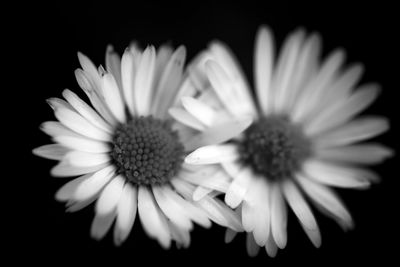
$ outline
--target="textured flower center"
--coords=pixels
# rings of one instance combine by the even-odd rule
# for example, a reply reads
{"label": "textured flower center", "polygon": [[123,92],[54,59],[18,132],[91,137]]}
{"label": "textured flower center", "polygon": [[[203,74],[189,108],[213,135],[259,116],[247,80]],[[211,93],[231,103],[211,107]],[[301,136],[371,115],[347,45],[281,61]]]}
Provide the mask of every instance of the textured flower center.
{"label": "textured flower center", "polygon": [[245,131],[243,140],[238,144],[241,160],[244,164],[249,166],[257,174],[263,176],[270,181],[278,181],[289,178],[299,169],[301,164],[311,153],[311,148],[309,140],[303,134],[299,126],[291,124],[286,117],[278,116],[270,116],[261,118],[255,122]]}
{"label": "textured flower center", "polygon": [[153,118],[151,115],[147,117],[134,117],[125,124],[121,124],[116,128],[112,142],[113,148],[111,152],[111,156],[117,168],[117,172],[125,176],[128,181],[136,185],[158,185],[167,183],[179,170],[183,161],[184,151],[184,147],[179,141],[177,132],[172,130],[170,122]]}

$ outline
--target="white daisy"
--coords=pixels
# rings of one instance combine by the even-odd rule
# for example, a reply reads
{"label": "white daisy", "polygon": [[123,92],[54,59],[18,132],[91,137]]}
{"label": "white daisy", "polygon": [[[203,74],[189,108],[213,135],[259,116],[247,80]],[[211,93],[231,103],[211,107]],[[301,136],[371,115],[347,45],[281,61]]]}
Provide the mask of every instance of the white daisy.
{"label": "white daisy", "polygon": [[222,202],[209,196],[201,202],[192,202],[192,196],[195,186],[187,181],[189,176],[198,179],[208,174],[208,167],[189,166],[183,162],[185,155],[189,152],[187,144],[193,141],[192,130],[170,119],[167,110],[178,102],[178,97],[182,95],[191,95],[195,92],[184,86],[180,87],[182,81],[186,51],[183,45],[174,51],[169,46],[161,46],[157,52],[152,45],[141,51],[136,45],[131,45],[124,53],[121,59],[109,46],[106,55],[106,70],[102,67],[97,68],[85,55],[77,53],[82,68],[75,71],[77,81],[88,97],[94,109],[67,88],[63,93],[65,100],[54,98],[48,100],[58,121],[49,121],[42,124],[41,129],[53,138],[54,143],[37,148],[32,152],[42,157],[61,161],[50,172],[55,177],[80,176],[66,184],[55,194],[57,200],[66,202],[67,210],[71,212],[79,210],[97,200],[95,207],[96,214],[91,227],[91,236],[96,239],[104,238],[115,219],[114,240],[116,245],[121,244],[128,236],[134,223],[137,211],[144,229],[149,236],[157,240],[165,248],[170,247],[171,240],[175,240],[178,247],[187,247],[190,242],[190,232],[195,222],[205,227],[211,227],[210,219],[220,224],[241,231],[241,226],[236,214]]}
{"label": "white daisy", "polygon": [[[227,47],[218,42],[213,42],[207,51],[200,54],[190,67],[191,73],[190,81],[195,88],[202,88],[203,93],[196,98],[182,98],[183,108],[175,114],[190,114],[191,120],[188,126],[198,125],[199,136],[216,128],[230,130],[220,126],[233,118],[253,117],[253,123],[242,134],[236,133],[236,137],[227,142],[206,143],[185,158],[185,162],[194,165],[221,164],[225,172],[229,174],[230,179],[223,175],[202,181],[191,180],[201,185],[193,194],[196,200],[214,191],[225,192],[225,202],[232,208],[240,208],[243,227],[248,233],[247,248],[250,255],[256,255],[260,247],[264,247],[270,256],[275,256],[278,248],[284,249],[287,242],[287,204],[291,208],[314,245],[319,248],[321,242],[320,231],[312,211],[305,197],[309,198],[316,206],[333,218],[345,229],[351,228],[353,223],[350,214],[331,187],[364,189],[377,180],[377,176],[362,166],[380,162],[392,154],[390,149],[374,143],[357,143],[385,132],[389,127],[386,118],[373,116],[358,118],[354,117],[370,105],[378,95],[379,86],[375,84],[364,85],[354,90],[362,74],[362,67],[357,64],[343,71],[344,51],[337,50],[319,64],[320,37],[315,34],[307,37],[303,30],[296,31],[287,38],[279,58],[275,61],[273,38],[267,27],[261,27],[257,35],[254,62],[256,100],[252,97],[248,84],[236,60]],[[229,242],[236,233],[228,230],[226,238]],[[175,119],[185,122],[182,115]]]}

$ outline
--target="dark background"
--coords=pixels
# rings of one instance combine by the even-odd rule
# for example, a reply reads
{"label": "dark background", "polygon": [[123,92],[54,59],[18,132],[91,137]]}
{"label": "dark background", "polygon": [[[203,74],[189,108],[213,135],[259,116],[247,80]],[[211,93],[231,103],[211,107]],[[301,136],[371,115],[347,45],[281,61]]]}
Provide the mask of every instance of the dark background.
{"label": "dark background", "polygon": [[219,39],[229,44],[241,63],[251,83],[254,37],[259,24],[267,24],[273,29],[279,48],[287,34],[299,26],[303,26],[310,32],[316,31],[321,33],[324,45],[323,50],[325,55],[337,47],[344,47],[348,54],[347,63],[362,62],[367,67],[362,82],[378,81],[383,88],[380,98],[366,113],[390,116],[393,130],[375,140],[396,148],[398,135],[395,115],[398,111],[396,95],[398,88],[398,45],[395,41],[398,29],[393,7],[388,6],[336,4],[302,5],[282,2],[278,7],[273,1],[232,3],[200,1],[196,2],[182,1],[177,3],[132,1],[122,3],[111,0],[105,4],[94,2],[71,2],[24,6],[18,14],[22,16],[17,32],[22,56],[21,67],[26,76],[19,76],[17,82],[30,82],[21,89],[24,115],[17,120],[24,136],[23,159],[24,164],[17,169],[20,179],[16,179],[22,188],[15,211],[22,219],[10,220],[20,222],[18,234],[8,246],[19,253],[17,259],[55,264],[66,261],[95,263],[108,261],[139,266],[158,263],[191,265],[195,263],[203,263],[263,265],[270,264],[302,264],[353,263],[364,264],[376,260],[384,262],[394,259],[398,250],[398,220],[394,218],[398,214],[397,174],[395,158],[372,168],[382,176],[382,183],[375,185],[369,191],[338,190],[355,219],[355,230],[344,233],[335,222],[316,212],[322,235],[322,248],[314,249],[292,213],[289,218],[287,248],[280,251],[275,259],[270,259],[263,250],[256,258],[247,257],[244,234],[230,244],[224,244],[224,229],[215,225],[209,231],[196,226],[192,234],[192,243],[189,249],[181,250],[174,248],[166,251],[144,234],[137,219],[129,238],[121,248],[114,248],[111,233],[103,241],[97,242],[90,238],[89,231],[93,216],[93,205],[77,213],[65,214],[63,205],[54,201],[54,192],[68,180],[51,178],[48,172],[55,162],[31,156],[31,149],[50,142],[49,138],[37,129],[41,122],[54,119],[51,111],[44,99],[55,96],[60,97],[64,87],[80,92],[74,76],[74,70],[79,67],[76,52],[81,51],[89,56],[97,65],[103,64],[106,45],[111,43],[120,54],[130,41],[136,40],[143,46],[150,44],[159,45],[167,41],[176,46],[183,44],[187,47],[189,60],[206,46],[211,39]]}

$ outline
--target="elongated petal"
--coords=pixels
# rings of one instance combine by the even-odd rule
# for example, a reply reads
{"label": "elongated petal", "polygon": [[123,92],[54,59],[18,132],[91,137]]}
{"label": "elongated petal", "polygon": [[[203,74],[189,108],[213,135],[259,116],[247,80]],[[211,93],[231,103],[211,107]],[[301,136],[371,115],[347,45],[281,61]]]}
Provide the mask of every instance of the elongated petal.
{"label": "elongated petal", "polygon": [[111,147],[106,143],[88,139],[83,137],[81,138],[70,136],[56,136],[53,140],[64,146],[70,149],[76,150],[84,152],[99,153],[105,153],[110,151]]}
{"label": "elongated petal", "polygon": [[125,185],[118,203],[117,208],[117,216],[115,228],[114,233],[114,244],[119,245],[125,241],[129,234],[135,221],[137,209],[137,191],[136,187],[132,187],[129,183],[125,184]]}
{"label": "elongated petal", "polygon": [[76,190],[79,185],[90,177],[90,173],[89,175],[84,175],[78,178],[74,179],[67,183],[63,186],[56,192],[55,197],[58,201],[67,201],[73,198],[73,196]]}
{"label": "elongated petal", "polygon": [[116,215],[116,211],[115,210],[111,212],[106,214],[96,214],[91,226],[90,235],[96,240],[101,240],[106,234],[111,227]]}
{"label": "elongated petal", "polygon": [[120,176],[118,176],[112,180],[104,189],[99,198],[96,204],[96,210],[97,214],[101,215],[105,215],[110,213],[114,211],[117,206],[123,191],[124,184],[124,180],[125,179]]}
{"label": "elongated petal", "polygon": [[225,196],[225,201],[230,207],[234,209],[235,208],[241,203],[244,198],[248,188],[250,182],[253,177],[250,169],[249,168],[245,168],[240,172],[239,172],[227,190]]}
{"label": "elongated petal", "polygon": [[106,163],[110,161],[111,159],[109,155],[105,153],[91,153],[79,151],[71,151],[65,156],[65,160],[70,164],[73,166],[82,167],[91,167]]}
{"label": "elongated petal", "polygon": [[209,164],[218,163],[226,161],[233,161],[239,157],[236,146],[229,144],[224,144],[222,145],[216,145],[206,146],[199,148],[190,154],[185,158],[185,162],[191,164]]}
{"label": "elongated petal", "polygon": [[58,144],[50,144],[48,145],[44,145],[37,148],[33,149],[33,154],[34,154],[41,157],[54,160],[61,160],[70,150],[67,148]]}
{"label": "elongated petal", "polygon": [[71,165],[68,161],[64,160],[58,164],[54,167],[52,168],[50,172],[52,176],[57,177],[67,177],[80,175],[94,172],[99,170],[107,166],[109,164],[107,163],[100,164],[93,166],[87,167],[79,166],[75,166]]}
{"label": "elongated petal", "polygon": [[214,121],[216,120],[216,118],[217,112],[211,107],[201,101],[191,97],[183,97],[182,100],[182,104],[185,109],[193,116],[203,124],[206,126],[212,126]]}
{"label": "elongated petal", "polygon": [[112,74],[106,73],[102,78],[102,85],[105,102],[106,102],[110,110],[113,114],[118,120],[118,121],[122,123],[126,121],[125,107],[123,99],[119,88],[115,79]]}
{"label": "elongated petal", "polygon": [[202,131],[205,129],[205,126],[194,116],[189,113],[185,110],[181,108],[170,108],[169,110],[169,114],[176,120],[187,126],[197,130]]}
{"label": "elongated petal", "polygon": [[274,185],[271,191],[271,227],[272,235],[275,241],[277,246],[282,249],[286,246],[287,242],[287,210],[281,191],[280,187],[278,185]]}
{"label": "elongated petal", "polygon": [[257,34],[255,44],[254,72],[255,88],[260,107],[264,114],[268,114],[271,110],[271,105],[270,101],[274,98],[272,98],[271,86],[272,74],[274,66],[274,42],[273,37],[270,30],[265,25],[259,28]]}

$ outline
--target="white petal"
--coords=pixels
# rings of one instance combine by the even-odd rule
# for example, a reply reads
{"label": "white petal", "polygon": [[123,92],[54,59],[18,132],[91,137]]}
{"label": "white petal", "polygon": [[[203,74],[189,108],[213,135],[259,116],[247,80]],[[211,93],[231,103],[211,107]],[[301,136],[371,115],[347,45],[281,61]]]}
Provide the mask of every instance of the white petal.
{"label": "white petal", "polygon": [[193,116],[199,121],[206,126],[212,126],[217,114],[215,110],[206,104],[201,101],[191,97],[182,97],[181,101],[184,108]]}
{"label": "white petal", "polygon": [[[66,212],[75,212],[79,211],[93,203],[97,198],[99,196],[97,195],[94,196],[88,199],[81,201],[75,201],[74,199],[70,199],[66,204]],[[71,197],[73,198],[73,196]]]}
{"label": "white petal", "polygon": [[112,133],[112,130],[109,124],[102,118],[87,104],[74,93],[67,89],[62,92],[64,97],[73,108],[87,120],[94,125],[99,128],[109,133]]}
{"label": "white petal", "polygon": [[[212,59],[216,61],[220,65],[227,75],[232,83],[233,87],[231,87],[232,93],[238,97],[236,98],[242,100],[240,108],[243,111],[239,114],[255,115],[255,112],[253,100],[250,94],[250,90],[244,73],[238,61],[232,52],[227,45],[219,41],[212,41],[209,46],[209,51],[212,55]],[[205,68],[207,68],[207,59],[205,62]]]}
{"label": "white petal", "polygon": [[208,215],[210,219],[222,226],[228,227],[236,231],[243,231],[240,221],[239,217],[236,213],[226,206],[223,202],[216,198],[213,198],[209,196],[206,196],[197,202],[203,209]]}
{"label": "white petal", "polygon": [[338,102],[323,110],[309,125],[305,126],[305,132],[309,135],[314,135],[322,133],[320,132],[325,132],[348,121],[371,104],[375,100],[378,95],[379,87],[375,85],[368,85],[359,89],[351,96]]}
{"label": "white petal", "polygon": [[182,228],[170,221],[168,221],[168,223],[169,229],[171,233],[172,239],[176,241],[176,245],[178,249],[182,246],[185,248],[188,248],[190,244],[190,234],[189,230]]}
{"label": "white petal", "polygon": [[134,52],[128,49],[126,49],[122,57],[121,64],[121,73],[123,93],[125,102],[131,114],[133,115],[135,114],[134,103],[134,98],[133,94],[134,90],[134,84],[137,68],[136,70],[135,61],[135,56]]}
{"label": "white petal", "polygon": [[124,102],[119,88],[115,79],[112,74],[108,73],[106,73],[102,78],[102,88],[104,96],[105,101],[107,104],[110,110],[113,114],[118,120],[118,121],[122,123],[126,121],[126,118]]}
{"label": "white petal", "polygon": [[112,45],[108,45],[106,49],[105,60],[106,72],[111,73],[114,77],[118,85],[119,86],[117,87],[122,89],[121,72],[121,61],[120,57],[117,52],[115,52],[113,47]]}
{"label": "white petal", "polygon": [[104,141],[110,141],[110,135],[106,132],[100,129],[93,125],[77,113],[68,109],[60,108],[55,111],[55,115],[58,120],[64,125],[70,129],[80,134],[97,140]]}
{"label": "white petal", "polygon": [[253,233],[247,233],[246,236],[246,248],[247,252],[250,257],[254,257],[258,255],[260,249],[260,245],[259,247],[257,243],[256,243],[252,234]]}
{"label": "white petal", "polygon": [[83,135],[81,135],[69,129],[59,122],[53,121],[48,121],[41,124],[40,129],[45,133],[53,137],[60,136],[64,136],[83,137]]}
{"label": "white petal", "polygon": [[286,104],[286,112],[290,113],[296,102],[301,92],[304,88],[315,76],[319,67],[319,62],[321,46],[321,39],[319,35],[314,33],[306,40],[301,50],[296,63],[292,78],[289,81],[289,86],[285,100]]}
{"label": "white petal", "polygon": [[194,136],[184,144],[187,151],[190,151],[203,146],[212,145],[218,144],[238,136],[248,127],[252,124],[252,118],[246,117],[248,118],[243,118],[232,121],[221,123],[206,130]]}
{"label": "white petal", "polygon": [[315,247],[319,248],[321,245],[322,240],[321,239],[321,234],[318,225],[317,226],[315,229],[310,229],[306,227],[306,226],[302,224],[302,227],[308,237]]}
{"label": "white petal", "polygon": [[67,183],[63,186],[56,192],[55,197],[58,201],[66,201],[72,199],[77,187],[83,182],[89,178],[90,176],[90,174],[86,175],[84,175],[78,178],[74,179]]}
{"label": "white petal", "polygon": [[226,192],[225,197],[225,201],[227,205],[234,209],[241,203],[244,198],[248,188],[250,182],[253,177],[250,169],[249,168],[245,168],[240,172],[239,172],[237,176],[236,176]]}
{"label": "white petal", "polygon": [[306,194],[316,203],[318,207],[322,208],[322,211],[327,211],[329,216],[333,217],[344,229],[352,228],[353,224],[352,218],[350,214],[338,196],[330,189],[328,187],[315,182],[301,175],[297,175],[296,178],[299,183]]}
{"label": "white petal", "polygon": [[225,232],[225,237],[224,239],[225,243],[229,243],[232,242],[232,241],[235,237],[237,234],[237,232],[229,228],[227,228]]}
{"label": "white petal", "polygon": [[164,190],[164,187],[153,186],[152,189],[155,198],[158,205],[167,218],[168,218],[174,223],[180,227],[184,229],[190,230],[193,226],[190,220],[186,215],[185,210],[184,212],[183,206],[180,205],[175,201],[176,197],[172,196],[173,192],[170,190]]}
{"label": "white petal", "polygon": [[59,177],[67,177],[80,175],[94,172],[100,170],[110,164],[106,163],[88,167],[73,166],[66,161],[64,160],[58,164],[54,167],[52,168],[50,172],[52,176]]}
{"label": "white petal", "polygon": [[[167,44],[162,44],[164,45],[159,46],[157,50],[156,57],[156,61],[155,80],[155,85],[159,84],[164,71],[165,71],[166,67],[166,66],[170,60],[172,55],[174,51],[172,47],[171,46]],[[158,91],[153,92],[156,94],[157,92]]]}
{"label": "white petal", "polygon": [[[100,76],[94,64],[93,63],[87,56],[80,52],[78,52],[78,59],[83,70],[88,73],[94,82],[97,82],[99,81]],[[96,83],[96,85],[100,85],[97,83]]]}
{"label": "white petal", "polygon": [[358,188],[363,189],[368,188],[371,182],[378,180],[378,177],[374,174],[372,172],[354,167],[350,167],[327,163],[321,161],[315,160],[309,160],[303,164],[303,169],[307,176],[320,183],[332,186],[348,188]]}
{"label": "white petal", "polygon": [[213,145],[201,147],[191,153],[185,158],[185,162],[189,164],[210,164],[236,160],[239,156],[237,152],[237,146],[230,144],[224,144],[222,145]]}
{"label": "white petal", "polygon": [[150,46],[145,49],[142,55],[136,74],[134,86],[134,99],[135,107],[137,114],[145,116],[150,113],[151,102],[153,95],[153,86],[155,70],[155,66],[156,52],[154,46]]}
{"label": "white petal", "polygon": [[60,144],[70,149],[86,152],[97,153],[105,153],[110,151],[111,147],[106,143],[93,140],[82,137],[64,136],[56,136],[55,138],[54,136],[54,141],[58,142]]}
{"label": "white petal", "polygon": [[354,120],[329,132],[319,136],[315,137],[316,146],[320,147],[324,147],[341,146],[350,144],[368,139],[376,136],[383,133],[389,129],[389,123],[387,119],[382,117],[374,117],[370,116]]}
{"label": "white petal", "polygon": [[151,109],[152,109],[152,114],[155,114],[156,117],[163,118],[167,112],[168,108],[171,106],[175,99],[176,94],[182,79],[183,68],[186,56],[186,50],[184,46],[179,46],[175,51],[170,58],[162,74],[155,92],[154,98]]}
{"label": "white petal", "polygon": [[100,196],[96,204],[96,212],[100,215],[105,215],[114,211],[117,206],[121,196],[123,189],[125,181],[125,179],[120,176],[118,176],[112,180],[104,189],[100,195]]}
{"label": "white petal", "polygon": [[198,186],[200,187],[197,187],[193,194],[193,200],[196,201],[200,200],[201,199],[207,195],[209,195],[214,189],[206,187]]}
{"label": "white petal", "polygon": [[84,200],[89,199],[99,193],[104,186],[114,177],[115,173],[115,167],[112,165],[110,165],[106,167],[92,174],[91,174],[90,178],[81,183],[76,189],[75,193],[74,194],[74,199],[79,201],[83,201]]}
{"label": "white petal", "polygon": [[69,109],[67,110],[75,111],[75,110],[71,105],[71,104],[62,99],[56,98],[50,98],[46,100],[46,101],[53,110],[56,110],[60,108]]}
{"label": "white petal", "polygon": [[137,191],[136,187],[132,187],[128,182],[124,187],[117,207],[117,216],[114,234],[114,244],[119,245],[125,241],[129,234],[135,221],[137,209]]}
{"label": "white petal", "polygon": [[289,103],[287,102],[289,93],[291,93],[290,82],[293,78],[295,71],[296,64],[298,60],[300,49],[302,45],[305,36],[304,30],[301,29],[289,35],[285,41],[284,47],[280,53],[279,61],[277,62],[276,71],[273,82],[272,87],[274,100],[272,102],[273,107],[275,112],[280,113],[286,110]]}
{"label": "white petal", "polygon": [[248,107],[252,107],[252,103],[247,99],[243,99],[243,96],[238,93],[239,90],[248,90],[245,88],[237,88],[238,85],[228,76],[224,69],[215,61],[209,60],[206,64],[206,73],[215,92],[218,96],[220,100],[224,105],[227,110],[234,116],[249,116],[254,115],[253,111]]}
{"label": "white petal", "polygon": [[69,149],[65,147],[58,144],[50,144],[48,145],[44,145],[36,148],[31,152],[36,155],[45,158],[55,160],[61,160],[69,151]]}
{"label": "white petal", "polygon": [[309,206],[305,200],[295,184],[291,180],[283,183],[282,187],[284,195],[289,205],[301,223],[308,229],[313,230],[317,230],[317,223],[313,214]]}
{"label": "white petal", "polygon": [[189,113],[185,110],[181,108],[170,108],[168,111],[171,116],[176,120],[180,122],[185,125],[197,130],[202,131],[205,129],[205,126],[195,117]]}
{"label": "white petal", "polygon": [[65,157],[66,162],[67,162],[72,165],[78,167],[91,167],[106,163],[110,161],[111,159],[108,153],[90,153],[78,151],[72,151],[68,153],[67,153]]}
{"label": "white petal", "polygon": [[115,210],[111,212],[106,214],[96,214],[91,226],[90,234],[95,240],[99,240],[103,238],[111,227],[116,215],[116,211]]}
{"label": "white petal", "polygon": [[272,235],[275,241],[277,246],[282,249],[286,246],[287,242],[287,209],[282,195],[281,190],[279,185],[274,185],[271,191],[271,229]]}
{"label": "white petal", "polygon": [[170,246],[171,239],[169,231],[167,227],[162,220],[161,214],[149,189],[140,185],[138,195],[138,209],[139,215],[143,228],[149,236],[155,238],[166,248]]}
{"label": "white petal", "polygon": [[265,246],[270,235],[271,235],[270,231],[271,225],[271,202],[270,198],[271,192],[271,186],[264,181],[261,181],[257,183],[260,188],[253,188],[254,194],[256,195],[257,201],[255,208],[253,210],[254,214],[252,215],[254,222],[252,226],[254,225],[253,233],[256,243],[260,246]]}
{"label": "white petal", "polygon": [[368,143],[363,143],[365,144],[326,148],[318,149],[315,151],[315,155],[318,159],[342,163],[367,164],[381,163],[385,159],[389,157],[393,156],[394,152],[390,149],[379,144]]}
{"label": "white petal", "polygon": [[344,60],[344,53],[340,50],[333,53],[326,61],[315,78],[311,80],[309,84],[306,85],[305,88],[299,97],[292,113],[291,117],[294,122],[301,122],[305,120],[312,110],[318,106],[321,99],[328,89],[336,73]]}
{"label": "white petal", "polygon": [[278,249],[277,245],[273,239],[272,235],[270,235],[268,239],[265,247],[267,254],[271,257],[275,257],[277,253]]}
{"label": "white petal", "polygon": [[[226,192],[228,189],[231,183],[232,178],[227,175],[223,172],[219,171],[214,174],[207,177],[196,177],[195,179],[187,178],[182,178],[193,183],[199,185],[204,186],[202,187],[198,187],[194,193],[193,198],[195,200],[202,198],[196,194],[201,194],[199,191],[203,192],[202,196],[204,196],[212,191],[212,190],[216,190],[222,192]],[[210,191],[206,189],[210,189],[211,191]],[[203,190],[200,189],[203,188]]]}
{"label": "white petal", "polygon": [[90,101],[93,106],[109,124],[114,125],[117,123],[116,119],[111,113],[104,101],[104,96],[100,91],[101,83],[100,76],[98,79],[98,85],[93,85],[91,79],[88,74],[80,69],[76,69],[75,72],[76,79],[78,83],[88,97]]}
{"label": "white petal", "polygon": [[256,93],[259,105],[264,114],[268,114],[271,110],[271,105],[269,101],[273,100],[272,96],[271,87],[272,74],[274,66],[274,41],[270,29],[264,26],[260,27],[257,33],[255,44],[254,63],[254,76]]}

